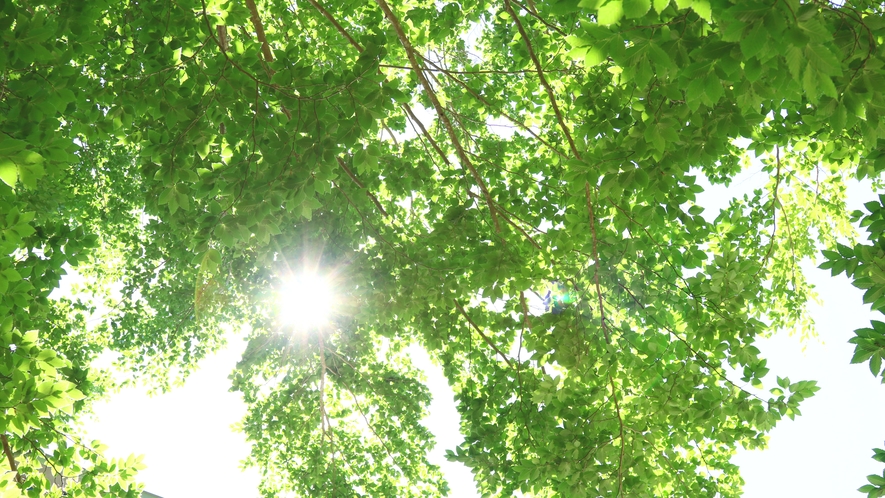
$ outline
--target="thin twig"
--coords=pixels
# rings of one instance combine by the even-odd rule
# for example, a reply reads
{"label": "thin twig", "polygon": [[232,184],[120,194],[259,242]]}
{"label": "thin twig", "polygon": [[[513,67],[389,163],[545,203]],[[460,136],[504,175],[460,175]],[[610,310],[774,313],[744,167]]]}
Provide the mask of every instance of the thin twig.
{"label": "thin twig", "polygon": [[365,190],[366,195],[370,198],[382,214],[386,217],[390,216],[383,207],[375,195],[367,189],[348,167],[343,159],[336,157],[337,160],[340,166],[357,185],[361,189]]}
{"label": "thin twig", "polygon": [[773,226],[768,249],[760,267],[756,274],[764,270],[773,251],[776,242],[777,222],[777,215],[779,200],[778,196],[779,186],[781,179],[781,164],[779,150],[779,146],[776,146],[776,179],[773,193],[772,206]]}
{"label": "thin twig", "polygon": [[[325,348],[322,333],[318,333],[319,349],[319,353],[321,365],[319,393],[319,400],[321,420],[321,426],[323,446],[325,446],[326,432],[326,415],[324,395],[325,395],[325,379],[327,368],[325,357]],[[330,441],[331,443],[331,436],[329,436]]]}
{"label": "thin twig", "polygon": [[[336,30],[349,41],[351,45],[355,47],[358,52],[362,53],[364,49],[327,10],[315,0],[308,0],[328,21],[332,23]],[[416,116],[408,104],[401,104],[401,107],[405,112],[408,118],[418,125],[422,134],[428,139],[437,153],[443,160],[446,164],[450,164],[448,158],[428,132],[421,121]],[[396,140],[395,136],[388,130],[395,142]]]}
{"label": "thin twig", "polygon": [[[516,75],[529,74],[536,74],[536,70],[455,70],[443,69],[436,65],[437,69],[425,68],[425,71],[430,72],[439,72],[453,74],[473,75],[480,74]],[[379,67],[385,68],[396,69],[411,70],[411,67],[398,65],[386,64],[380,64]],[[574,71],[568,68],[563,68],[561,69],[547,69],[546,72],[561,72],[566,73]],[[422,59],[429,62],[426,58],[422,56]]]}
{"label": "thin twig", "polygon": [[563,30],[556,26],[550,23],[538,15],[536,10],[532,4],[532,0],[529,0],[529,8],[520,4],[520,3],[514,0],[512,2],[519,6],[524,10],[534,17],[547,27],[556,32],[562,36],[566,36],[566,34]]}
{"label": "thin twig", "polygon": [[623,484],[623,464],[626,442],[624,436],[624,426],[613,377],[610,373],[609,377],[612,393],[612,398],[615,405],[617,418],[619,423],[620,431],[620,448],[618,472],[618,491],[616,495],[616,498],[621,496]]}
{"label": "thin twig", "polygon": [[512,368],[513,366],[511,361],[486,335],[467,314],[463,307],[462,307],[458,301],[453,299],[456,306],[459,311],[465,318],[468,322],[479,334],[490,347],[495,350],[498,355]]}

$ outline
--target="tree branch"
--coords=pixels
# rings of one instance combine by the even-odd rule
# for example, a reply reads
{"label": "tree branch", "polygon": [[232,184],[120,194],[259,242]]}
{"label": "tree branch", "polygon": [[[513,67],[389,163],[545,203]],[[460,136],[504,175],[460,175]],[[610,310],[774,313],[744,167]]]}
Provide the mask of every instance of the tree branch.
{"label": "tree branch", "polygon": [[15,478],[16,482],[20,485],[24,483],[23,477],[18,471],[16,462],[8,441],[7,435],[3,434],[0,434],[0,442],[2,442],[3,450],[7,458],[11,471],[15,473]]}
{"label": "tree branch", "polygon": [[364,190],[366,194],[373,202],[382,214],[386,217],[390,216],[382,206],[376,196],[365,187],[362,183],[347,166],[343,159],[336,157],[337,160],[340,166],[357,185],[360,188]]}
{"label": "tree branch", "polygon": [[611,345],[611,340],[606,322],[601,287],[599,281],[599,276],[601,269],[597,248],[597,236],[595,219],[590,192],[590,187],[589,182],[585,182],[585,191],[587,208],[589,216],[589,220],[592,236],[592,255],[595,265],[595,271],[594,278],[600,312],[600,316],[601,326],[607,343]]}
{"label": "tree branch", "polygon": [[[337,20],[334,16],[315,0],[307,0],[316,10],[334,26],[337,31],[348,40],[351,45],[355,47],[358,52],[363,52],[364,48],[353,38]],[[399,106],[404,110],[407,117],[412,123],[417,125],[420,130],[422,135],[430,142],[433,148],[446,164],[450,164],[449,159],[429,133],[408,104],[403,103]],[[384,125],[383,124],[395,142],[397,137]]]}
{"label": "tree branch", "polygon": [[[256,32],[256,35],[259,41],[262,45],[262,53],[266,62],[268,63],[273,62],[274,59],[272,51],[267,40],[263,25],[256,5],[254,0],[245,0],[246,5],[250,12],[251,16],[251,21]],[[273,70],[268,67],[265,68],[271,77],[273,74]]]}
{"label": "tree branch", "polygon": [[580,160],[581,156],[576,147],[573,139],[560,110],[554,93],[544,74],[544,71],[528,37],[528,35],[515,11],[513,9],[510,0],[505,0],[504,7],[513,19],[522,38],[537,72],[542,86],[544,87],[551,103],[557,120],[564,134],[568,141],[573,154]]}
{"label": "tree branch", "polygon": [[326,9],[316,0],[308,0],[308,2],[330,22],[331,22],[338,32],[347,39],[350,44],[356,48],[359,52],[363,52],[363,47],[353,38],[348,33]]}
{"label": "tree branch", "polygon": [[446,130],[460,160],[470,172],[483,195],[490,212],[496,231],[501,231],[495,207],[484,181],[475,168],[470,159],[464,150],[451,122],[417,60],[416,54],[398,19],[385,0],[375,0],[391,23],[405,51],[413,70],[432,103],[439,119]]}
{"label": "tree branch", "polygon": [[615,405],[617,418],[619,423],[620,433],[620,449],[618,471],[618,490],[615,498],[621,497],[623,484],[623,464],[626,442],[624,436],[624,426],[618,399],[612,374],[609,377],[611,387],[612,397]]}
{"label": "tree branch", "polygon": [[[257,37],[262,46],[262,52],[265,62],[265,71],[270,79],[276,72],[268,65],[275,60],[270,46],[267,40],[262,22],[256,5],[254,0],[246,0],[246,4],[251,14],[251,21],[256,32]],[[292,117],[290,112],[286,107],[281,105],[281,109],[290,121]]]}
{"label": "tree branch", "polygon": [[423,60],[441,72],[464,88],[468,93],[487,107],[499,113],[508,120],[534,137],[554,152],[561,156],[565,157],[565,154],[549,143],[523,123],[496,106],[480,95],[458,78],[451,72],[435,64],[422,56]]}
{"label": "tree branch", "polygon": [[512,368],[514,367],[511,361],[485,334],[467,314],[463,307],[462,307],[458,301],[453,299],[456,306],[459,311],[465,318],[468,322],[479,334],[490,347],[495,350],[498,355]]}

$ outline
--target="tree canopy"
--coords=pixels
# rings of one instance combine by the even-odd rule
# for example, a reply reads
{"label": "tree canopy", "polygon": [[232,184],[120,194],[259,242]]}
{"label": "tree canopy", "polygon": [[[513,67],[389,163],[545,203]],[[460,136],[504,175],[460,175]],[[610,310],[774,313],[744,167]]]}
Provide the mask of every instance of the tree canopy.
{"label": "tree canopy", "polygon": [[[441,496],[448,490],[440,471],[425,458],[434,438],[420,422],[431,397],[406,348],[421,345],[442,367],[456,395],[465,441],[448,455],[470,467],[484,496],[740,496],[742,480],[730,459],[737,447],[763,447],[766,433],[817,390],[814,380],[771,379],[755,340],[782,330],[812,331],[805,304],[814,296],[798,265],[825,249],[823,267],[851,276],[875,311],[885,309],[885,198],[854,214],[845,209],[845,182],[868,177],[877,189],[885,162],[885,8],[881,2],[784,0],[408,0],[0,1],[0,432],[9,472],[0,474],[3,496],[62,496],[47,476],[64,476],[67,496],[138,496],[137,459],[111,461],[77,435],[77,416],[119,386],[93,362],[104,351],[118,354],[116,368],[159,388],[171,387],[225,342],[225,324],[249,326],[249,345],[230,381],[250,407],[242,427],[253,447],[248,463],[260,468],[262,496]],[[287,275],[307,271],[328,276],[338,298],[331,324],[297,331],[280,321],[277,295]],[[705,184],[728,184],[752,159],[762,162],[769,184],[711,214],[694,202]],[[855,358],[882,376],[885,324],[857,331]],[[87,278],[76,296],[48,299],[68,268]],[[550,312],[531,313],[529,303],[552,288]],[[870,476],[865,494],[885,496],[885,476]],[[869,242],[856,242],[853,221],[869,232]]]}

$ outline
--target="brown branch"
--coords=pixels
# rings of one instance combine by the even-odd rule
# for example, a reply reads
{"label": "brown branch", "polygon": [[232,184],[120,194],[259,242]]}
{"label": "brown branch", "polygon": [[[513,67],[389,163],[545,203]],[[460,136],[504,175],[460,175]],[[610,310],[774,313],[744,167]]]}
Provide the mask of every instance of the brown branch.
{"label": "brown branch", "polygon": [[308,0],[309,3],[315,8],[330,22],[331,22],[338,32],[347,39],[349,43],[353,46],[360,52],[364,50],[362,46],[353,38],[348,33],[326,9],[316,0]]}
{"label": "brown branch", "polygon": [[[430,72],[440,72],[454,74],[472,75],[483,74],[514,75],[536,74],[536,70],[463,70],[435,69],[425,68],[425,71]],[[411,70],[411,67],[391,64],[379,64],[379,67],[385,68]],[[568,68],[563,68],[561,69],[547,69],[546,72],[561,72],[566,73],[574,71]],[[423,60],[429,60],[422,56]]]}
{"label": "brown branch", "polygon": [[[254,0],[245,0],[248,8],[251,14],[251,21],[256,32],[257,37],[262,46],[262,52],[265,62],[265,71],[270,79],[276,72],[268,65],[275,60],[270,46],[267,40],[262,22],[256,5]],[[285,106],[281,106],[281,109],[290,121],[292,117],[290,112]]]}
{"label": "brown branch", "polygon": [[563,30],[556,26],[550,23],[543,18],[538,15],[535,7],[532,0],[528,0],[529,7],[521,5],[518,1],[512,0],[512,2],[519,6],[524,10],[534,17],[539,21],[550,29],[555,31],[562,36],[566,36],[566,34]]}
{"label": "brown branch", "polygon": [[416,54],[397,17],[385,0],[375,0],[392,25],[405,51],[413,70],[432,103],[439,119],[446,130],[459,158],[463,164],[470,172],[483,195],[490,212],[496,231],[501,231],[497,215],[492,199],[484,182],[464,150],[460,141],[450,120],[417,60]]}
{"label": "brown branch", "polygon": [[386,217],[390,216],[382,206],[376,196],[365,187],[362,183],[347,166],[343,159],[336,157],[337,160],[340,166],[357,185],[361,189],[365,190],[366,195],[370,198],[382,214]]}
{"label": "brown branch", "polygon": [[[498,211],[498,213],[506,222],[512,226],[522,234],[539,252],[543,253],[544,251],[542,247],[521,227],[509,218],[505,213],[513,215],[502,208],[495,202],[495,206]],[[469,196],[476,198],[480,197],[478,195],[472,192],[468,191]],[[532,225],[526,222],[530,227]],[[524,222],[523,220],[519,220]]]}
{"label": "brown branch", "polygon": [[513,9],[510,0],[505,0],[504,7],[513,19],[522,38],[537,72],[542,86],[544,87],[549,98],[558,122],[569,143],[572,152],[576,158],[580,159],[581,156],[576,147],[573,139],[560,110],[554,93],[544,74],[544,70],[533,48],[526,32],[519,18]]}
{"label": "brown branch", "polygon": [[24,479],[22,475],[18,472],[17,465],[14,456],[9,444],[7,436],[4,434],[0,434],[0,442],[2,442],[3,450],[7,458],[11,471],[15,473],[15,478],[16,482],[20,485],[24,483]]}
{"label": "brown branch", "polygon": [[420,120],[414,113],[411,107],[407,104],[402,104],[403,108],[406,112],[411,122],[417,125],[423,135],[427,138],[431,145],[437,153],[447,165],[451,165],[447,155],[443,152],[435,140],[430,135]]}
{"label": "brown branch", "polygon": [[227,27],[224,25],[216,25],[216,29],[218,42],[219,46],[223,52],[227,52],[229,45],[229,41]]}
{"label": "brown branch", "polygon": [[601,269],[597,248],[597,236],[595,219],[590,192],[590,187],[589,182],[585,182],[585,188],[586,202],[589,216],[589,220],[592,236],[592,254],[595,264],[595,272],[594,277],[600,311],[600,316],[601,326],[607,343],[611,345],[611,341],[606,322],[601,288],[599,280],[599,276]]}
{"label": "brown branch", "polygon": [[421,58],[431,65],[457,83],[469,93],[469,94],[489,108],[494,110],[499,113],[508,120],[517,126],[530,134],[550,149],[559,155],[565,157],[565,154],[549,143],[523,123],[500,108],[496,108],[493,104],[476,92],[460,79],[454,76],[454,73],[438,66],[426,58]]}
{"label": "brown branch", "polygon": [[[394,133],[389,127],[386,122],[382,122],[382,128],[388,133],[392,140],[395,145],[398,145],[398,141]],[[383,138],[383,135],[380,137]]]}
{"label": "brown branch", "polygon": [[467,314],[463,307],[462,307],[458,301],[453,299],[456,306],[459,311],[465,318],[468,322],[479,334],[490,347],[495,350],[498,355],[512,368],[514,367],[511,361],[485,334]]}
{"label": "brown branch", "polygon": [[[451,165],[449,159],[429,133],[408,104],[400,104],[401,108],[405,111],[407,118],[420,129],[421,133],[431,144],[434,149],[446,164]],[[333,15],[324,8],[315,0],[308,0],[318,11],[325,18],[330,22],[341,35],[345,37],[358,52],[363,52],[364,48],[355,40],[335,18]],[[386,125],[383,125],[388,132],[396,143],[396,138]],[[405,67],[403,69],[412,69]]]}
{"label": "brown branch", "polygon": [[[256,32],[256,35],[259,41],[262,45],[262,53],[266,62],[268,63],[273,62],[274,59],[272,51],[267,40],[263,25],[256,5],[254,0],[245,0],[246,5],[250,12],[251,16],[251,21]],[[273,74],[273,70],[268,67],[265,68],[271,77]]]}

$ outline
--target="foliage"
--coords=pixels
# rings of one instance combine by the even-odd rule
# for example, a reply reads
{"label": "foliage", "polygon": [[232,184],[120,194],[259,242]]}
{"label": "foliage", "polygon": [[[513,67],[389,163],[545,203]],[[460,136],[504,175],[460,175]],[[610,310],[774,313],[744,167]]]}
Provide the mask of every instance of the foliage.
{"label": "foliage", "polygon": [[[865,485],[858,489],[859,491],[867,494],[869,498],[875,498],[885,496],[885,471],[881,476],[875,474],[867,476],[867,478],[870,484]],[[878,448],[873,448],[874,454],[873,459],[879,462],[885,463],[885,450]]]}
{"label": "foliage", "polygon": [[[817,390],[814,381],[771,380],[755,339],[785,329],[812,330],[805,306],[813,294],[797,266],[824,245],[829,266],[876,283],[876,249],[848,249],[854,233],[844,205],[846,179],[880,176],[882,161],[885,20],[880,3],[783,0],[526,0],[439,2],[336,1],[16,2],[0,2],[0,308],[3,318],[3,394],[17,404],[0,413],[19,472],[4,484],[37,496],[50,484],[33,470],[48,461],[73,477],[69,496],[107,496],[138,492],[128,481],[137,461],[114,466],[69,439],[77,415],[115,385],[89,366],[103,350],[119,354],[118,366],[165,389],[225,342],[220,323],[249,324],[250,345],[231,379],[251,407],[242,427],[254,446],[249,463],[261,468],[263,496],[436,496],[447,492],[440,471],[425,458],[433,438],[420,423],[430,397],[407,350],[419,344],[441,365],[456,394],[465,441],[448,455],[470,467],[486,496],[738,496],[742,481],[730,458],[737,446],[762,447],[771,428]],[[277,320],[275,295],[284,275],[302,270],[329,274],[341,299],[333,325],[298,335]],[[753,160],[761,163],[769,184],[712,214],[695,203],[705,184],[726,184]],[[570,302],[555,313],[531,314],[531,292],[554,282],[565,285]],[[67,267],[87,277],[86,291],[73,299],[49,300]],[[856,342],[865,355],[878,336],[875,325]],[[874,352],[866,359],[878,371],[882,356]]]}

